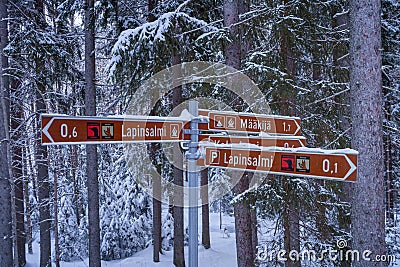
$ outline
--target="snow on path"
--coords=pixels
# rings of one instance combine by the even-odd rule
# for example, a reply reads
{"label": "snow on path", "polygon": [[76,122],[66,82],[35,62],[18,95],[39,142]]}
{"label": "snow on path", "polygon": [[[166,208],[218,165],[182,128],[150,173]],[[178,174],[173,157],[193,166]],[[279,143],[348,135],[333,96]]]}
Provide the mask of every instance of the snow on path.
{"label": "snow on path", "polygon": [[[228,229],[230,237],[227,237],[219,228],[219,213],[210,213],[210,230],[211,248],[206,250],[200,244],[199,249],[199,266],[214,267],[224,267],[226,266],[233,267],[237,265],[236,260],[236,250],[234,228],[234,218],[223,214],[222,221],[222,225]],[[160,255],[160,263],[154,263],[152,253],[153,248],[150,245],[149,247],[135,254],[131,257],[122,260],[102,261],[102,267],[169,267],[173,266],[172,260],[173,256],[173,251],[165,251],[164,254]],[[26,267],[39,267],[39,244],[35,241],[33,245],[34,254],[27,254],[27,263]],[[60,262],[62,267],[88,267],[88,258],[83,261],[67,262]],[[201,213],[199,213],[199,235],[201,238]],[[186,264],[188,264],[188,248],[186,245],[185,252]],[[54,245],[52,251],[52,255],[54,255]]]}

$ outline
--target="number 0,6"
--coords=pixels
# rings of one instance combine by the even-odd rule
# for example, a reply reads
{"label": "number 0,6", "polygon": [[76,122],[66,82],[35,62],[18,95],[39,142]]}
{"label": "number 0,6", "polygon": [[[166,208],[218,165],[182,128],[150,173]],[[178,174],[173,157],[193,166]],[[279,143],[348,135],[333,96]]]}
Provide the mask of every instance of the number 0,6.
{"label": "number 0,6", "polygon": [[[68,137],[68,125],[66,124],[61,124],[60,131],[61,136],[64,138]],[[78,136],[78,134],[76,130],[76,127],[73,127],[71,135],[70,134],[69,138],[74,137],[74,138]]]}

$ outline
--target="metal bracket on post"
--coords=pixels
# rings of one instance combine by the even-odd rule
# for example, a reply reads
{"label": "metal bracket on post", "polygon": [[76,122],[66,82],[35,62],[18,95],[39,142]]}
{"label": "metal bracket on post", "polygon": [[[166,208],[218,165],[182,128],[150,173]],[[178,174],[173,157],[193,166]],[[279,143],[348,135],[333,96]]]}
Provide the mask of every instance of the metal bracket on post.
{"label": "metal bracket on post", "polygon": [[184,130],[184,134],[190,134],[190,141],[188,145],[188,151],[185,155],[188,160],[188,172],[189,194],[189,258],[189,267],[198,267],[198,193],[199,183],[197,165],[197,160],[200,156],[200,153],[198,149],[199,129],[198,126],[199,123],[208,123],[210,118],[204,117],[198,117],[198,101],[189,101],[189,113],[195,117],[191,119],[190,126],[190,130]]}

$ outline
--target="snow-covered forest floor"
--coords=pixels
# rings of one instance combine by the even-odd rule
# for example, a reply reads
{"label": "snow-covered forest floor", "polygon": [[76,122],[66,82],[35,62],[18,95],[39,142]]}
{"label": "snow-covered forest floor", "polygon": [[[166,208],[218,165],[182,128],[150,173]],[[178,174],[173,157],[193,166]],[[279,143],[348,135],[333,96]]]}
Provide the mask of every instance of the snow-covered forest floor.
{"label": "snow-covered forest floor", "polygon": [[[215,267],[236,266],[236,251],[235,244],[234,221],[234,217],[223,214],[222,219],[222,224],[227,230],[229,234],[229,238],[220,228],[219,213],[210,213],[210,228],[211,248],[206,250],[199,244],[199,266]],[[155,263],[151,260],[153,259],[152,250],[153,250],[152,245],[128,258],[120,260],[106,261],[102,261],[102,266],[109,267],[149,267],[153,266],[162,267],[173,266],[172,260],[173,258],[173,250],[169,251],[164,251],[164,254],[160,256],[160,263]],[[26,267],[39,267],[39,248],[38,239],[36,239],[33,245],[34,254],[27,254],[27,263]],[[88,267],[88,258],[83,261],[67,262],[61,262],[61,267]],[[201,212],[199,215],[199,241],[201,236]],[[187,255],[188,255],[187,247],[185,247],[186,263],[188,263]],[[54,256],[54,247],[51,252]],[[187,225],[187,217],[185,221]]]}

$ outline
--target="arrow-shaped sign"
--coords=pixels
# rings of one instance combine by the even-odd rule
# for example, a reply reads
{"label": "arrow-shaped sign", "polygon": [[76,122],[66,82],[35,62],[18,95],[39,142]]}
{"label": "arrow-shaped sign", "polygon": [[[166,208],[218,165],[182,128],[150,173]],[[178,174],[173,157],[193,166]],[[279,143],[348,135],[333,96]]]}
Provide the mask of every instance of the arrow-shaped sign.
{"label": "arrow-shaped sign", "polygon": [[199,110],[199,115],[210,117],[210,123],[201,125],[198,127],[202,130],[223,131],[255,133],[264,132],[270,134],[295,135],[301,135],[300,118],[296,117],[279,116],[250,113],[243,113],[219,111],[207,110]]}
{"label": "arrow-shaped sign", "polygon": [[222,146],[216,146],[214,147],[206,147],[204,152],[205,158],[197,163],[202,166],[226,168],[260,172],[267,172],[271,174],[328,179],[352,181],[356,181],[357,175],[357,164],[358,152],[350,149],[336,150],[331,151],[327,150],[303,148],[293,149],[279,148],[275,147],[271,148],[255,148],[257,147],[242,148]]}
{"label": "arrow-shaped sign", "polygon": [[42,126],[42,145],[73,144],[88,144],[105,143],[128,142],[174,142],[183,140],[182,129],[185,121],[179,117],[134,116],[128,117],[76,117],[57,115],[49,115],[45,114],[41,116]]}

